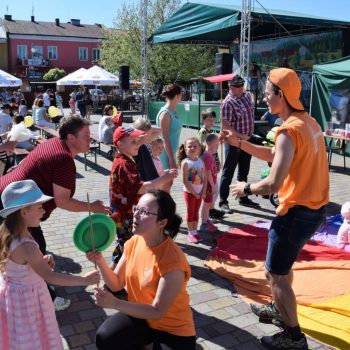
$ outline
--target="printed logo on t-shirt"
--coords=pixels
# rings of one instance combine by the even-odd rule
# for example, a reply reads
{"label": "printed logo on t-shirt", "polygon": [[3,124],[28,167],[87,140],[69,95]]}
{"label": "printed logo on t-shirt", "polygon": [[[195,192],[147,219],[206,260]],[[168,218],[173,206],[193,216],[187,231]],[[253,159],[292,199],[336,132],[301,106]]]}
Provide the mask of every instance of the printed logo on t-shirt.
{"label": "printed logo on t-shirt", "polygon": [[146,285],[152,280],[153,274],[153,269],[151,268],[145,268],[144,271],[143,276],[142,285]]}

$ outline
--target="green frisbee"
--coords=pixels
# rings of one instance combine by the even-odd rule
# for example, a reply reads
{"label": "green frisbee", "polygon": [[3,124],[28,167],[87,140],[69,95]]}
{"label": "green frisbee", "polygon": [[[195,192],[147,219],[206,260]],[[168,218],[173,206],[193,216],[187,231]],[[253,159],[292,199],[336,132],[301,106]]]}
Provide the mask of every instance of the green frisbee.
{"label": "green frisbee", "polygon": [[[95,246],[95,250],[102,252],[104,250],[109,247],[115,238],[116,234],[116,227],[114,222],[109,216],[102,214],[92,214],[91,217],[94,239]],[[91,241],[90,224],[89,217],[86,217],[79,222],[74,231],[73,236],[73,241],[75,245],[80,251],[84,252],[93,251],[93,245]]]}

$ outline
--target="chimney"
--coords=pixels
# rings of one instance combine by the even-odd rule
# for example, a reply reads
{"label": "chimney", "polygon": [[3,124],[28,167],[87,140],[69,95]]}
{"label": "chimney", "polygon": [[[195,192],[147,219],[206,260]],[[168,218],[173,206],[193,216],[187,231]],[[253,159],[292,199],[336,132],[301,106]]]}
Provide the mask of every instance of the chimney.
{"label": "chimney", "polygon": [[35,18],[32,14],[31,18],[31,22],[35,22]]}
{"label": "chimney", "polygon": [[10,15],[6,14],[5,16],[4,14],[4,19],[10,21],[12,21],[12,15]]}
{"label": "chimney", "polygon": [[59,18],[55,18],[55,22],[56,26],[60,26],[60,22]]}
{"label": "chimney", "polygon": [[80,19],[71,19],[71,24],[75,26],[80,26]]}

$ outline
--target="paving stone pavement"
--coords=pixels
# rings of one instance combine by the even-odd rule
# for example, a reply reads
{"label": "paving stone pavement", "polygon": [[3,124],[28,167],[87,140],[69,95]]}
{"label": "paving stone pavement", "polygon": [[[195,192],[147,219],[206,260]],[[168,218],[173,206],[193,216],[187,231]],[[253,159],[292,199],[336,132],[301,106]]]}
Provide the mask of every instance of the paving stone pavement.
{"label": "paving stone pavement", "polygon": [[[197,333],[197,349],[230,349],[255,350],[263,348],[257,340],[258,337],[276,332],[277,328],[271,325],[261,324],[251,312],[249,306],[234,294],[234,289],[231,283],[210,271],[204,264],[205,259],[215,244],[215,235],[204,235],[204,240],[198,245],[187,243],[185,222],[175,240],[185,253],[192,269],[192,276],[188,285]],[[58,295],[72,299],[72,305],[65,311],[57,312],[57,317],[65,348],[77,350],[95,350],[94,339],[96,329],[105,319],[116,311],[102,309],[94,305],[93,287],[56,287]],[[57,270],[76,274],[87,272],[94,267],[87,260],[84,254],[74,247],[72,235],[76,225],[87,213],[72,213],[57,208],[48,220],[42,224],[49,249],[55,256]],[[89,169],[85,171],[82,156],[76,156],[77,182],[75,198],[85,200],[88,191],[91,201],[99,199],[108,204],[108,184],[111,161],[99,154],[96,168],[92,157],[88,159]],[[234,209],[234,213],[225,217],[218,225],[221,232],[225,232],[228,228],[256,222],[258,220],[271,220],[274,215],[274,209],[268,200],[256,196],[255,200],[262,206],[256,209],[240,206],[232,197],[229,204]],[[335,154],[331,171],[331,201],[328,214],[339,213],[341,204],[348,199],[346,191],[349,171],[344,172],[342,166],[342,158]],[[174,183],[172,194],[178,206],[178,211],[184,218],[185,210],[181,181],[179,177]],[[249,178],[250,183],[256,181],[260,178],[261,169],[266,168],[266,163],[253,158]],[[331,348],[309,338],[309,349],[330,349]],[[181,136],[182,140],[196,134],[196,130],[183,128]],[[92,128],[96,130],[99,116],[93,115],[92,120]],[[106,258],[110,258],[112,247],[104,253]],[[102,154],[106,155],[108,147],[102,146]]]}

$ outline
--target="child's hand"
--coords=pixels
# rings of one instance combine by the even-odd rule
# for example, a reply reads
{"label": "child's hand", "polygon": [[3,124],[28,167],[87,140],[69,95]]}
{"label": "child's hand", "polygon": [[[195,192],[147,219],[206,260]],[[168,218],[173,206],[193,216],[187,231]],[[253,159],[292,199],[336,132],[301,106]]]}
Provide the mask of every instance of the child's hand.
{"label": "child's hand", "polygon": [[166,182],[171,181],[178,176],[178,174],[177,169],[171,169],[169,170],[165,170],[163,176],[162,176]]}
{"label": "child's hand", "polygon": [[98,284],[100,280],[100,275],[99,271],[95,270],[92,271],[87,273],[88,274],[83,275],[83,277],[86,281],[86,284],[89,285]]}
{"label": "child's hand", "polygon": [[108,291],[104,289],[99,288],[95,288],[94,297],[95,295],[95,304],[104,308],[107,308],[116,309],[117,302],[117,298],[113,296],[113,294]]}
{"label": "child's hand", "polygon": [[97,265],[102,262],[104,258],[103,257],[102,253],[98,251],[89,251],[91,252],[87,252],[86,255],[87,258],[90,262],[95,263],[95,260]]}
{"label": "child's hand", "polygon": [[55,265],[55,261],[52,255],[50,254],[46,254],[48,255],[44,255],[43,258],[48,264],[51,269],[54,269]]}

